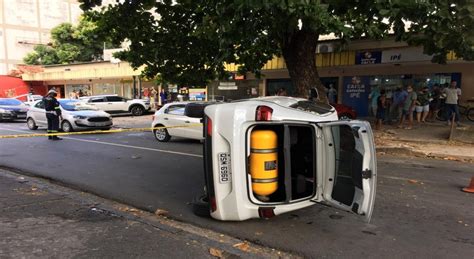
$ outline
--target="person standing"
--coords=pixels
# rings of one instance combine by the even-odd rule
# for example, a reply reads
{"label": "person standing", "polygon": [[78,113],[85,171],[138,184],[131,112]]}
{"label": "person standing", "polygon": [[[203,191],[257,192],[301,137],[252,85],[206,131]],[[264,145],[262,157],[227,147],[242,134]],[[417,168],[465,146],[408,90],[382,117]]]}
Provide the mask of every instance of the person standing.
{"label": "person standing", "polygon": [[408,119],[408,126],[404,128],[407,129],[412,129],[413,125],[413,114],[417,98],[417,94],[413,90],[413,88],[410,84],[407,88],[408,96],[404,104],[403,110],[402,111],[402,115],[398,126],[400,129],[403,125],[406,119]]}
{"label": "person standing", "polygon": [[330,84],[327,94],[328,99],[329,103],[337,103],[337,90],[335,89],[333,84]]}
{"label": "person standing", "polygon": [[380,92],[378,87],[377,86],[373,86],[370,93],[368,97],[370,101],[370,113],[374,116],[376,116],[377,112],[378,100],[379,95],[380,97]]}
{"label": "person standing", "polygon": [[151,88],[150,97],[150,103],[153,109],[154,109],[158,110],[157,101],[157,95],[158,93],[154,87]]}
{"label": "person standing", "polygon": [[380,130],[382,126],[382,121],[385,119],[386,103],[385,104],[386,99],[385,90],[381,90],[380,93],[380,95],[377,100],[377,108],[376,121],[376,125],[375,129],[378,130]]}
{"label": "person standing", "polygon": [[455,120],[458,126],[460,126],[459,120],[460,114],[459,115],[458,101],[461,95],[461,89],[457,88],[457,82],[455,81],[451,81],[450,87],[443,90],[446,95],[446,101],[445,101],[447,113],[448,123],[446,124],[450,125],[452,119],[453,113],[455,116]]}
{"label": "person standing", "polygon": [[[59,124],[62,119],[60,105],[56,98],[57,94],[56,90],[51,89],[43,99],[44,107],[46,112],[47,124],[47,133],[49,134],[53,133],[57,133],[59,129]],[[48,136],[48,139],[53,140],[63,140],[57,136]]]}
{"label": "person standing", "polygon": [[395,123],[400,120],[405,102],[408,96],[408,92],[406,90],[402,90],[402,86],[398,86],[393,94],[393,99],[392,104],[391,104],[389,113],[390,121],[394,120],[396,122]]}
{"label": "person standing", "polygon": [[422,122],[426,122],[426,118],[428,115],[429,109],[430,97],[429,88],[426,86],[422,88],[422,89],[417,96],[416,107],[415,106],[417,122],[419,123]]}
{"label": "person standing", "polygon": [[164,89],[161,89],[160,95],[161,105],[165,105],[167,101],[167,96],[168,98],[167,94]]}

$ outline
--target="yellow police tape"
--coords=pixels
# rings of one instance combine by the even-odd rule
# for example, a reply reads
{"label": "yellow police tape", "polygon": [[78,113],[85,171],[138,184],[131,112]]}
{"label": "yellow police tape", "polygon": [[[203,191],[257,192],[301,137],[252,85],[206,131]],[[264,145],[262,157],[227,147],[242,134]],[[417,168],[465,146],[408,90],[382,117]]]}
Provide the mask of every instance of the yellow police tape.
{"label": "yellow police tape", "polygon": [[180,128],[197,127],[202,125],[202,123],[192,123],[194,124],[189,124],[181,126],[164,126],[160,127],[138,128],[125,129],[105,130],[84,131],[72,132],[66,132],[50,133],[34,134],[30,134],[0,135],[0,139],[17,138],[43,137],[56,136],[80,135],[91,134],[102,134],[115,133],[128,132],[149,131],[161,129]]}

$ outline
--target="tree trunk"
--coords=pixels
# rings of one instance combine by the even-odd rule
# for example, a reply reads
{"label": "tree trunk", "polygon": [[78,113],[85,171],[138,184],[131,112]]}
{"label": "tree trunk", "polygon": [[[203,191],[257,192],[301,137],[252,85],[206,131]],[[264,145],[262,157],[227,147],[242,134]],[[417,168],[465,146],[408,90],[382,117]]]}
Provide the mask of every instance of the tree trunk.
{"label": "tree trunk", "polygon": [[315,32],[300,30],[290,35],[282,48],[282,53],[286,63],[287,68],[295,90],[294,96],[299,97],[308,98],[310,88],[316,88],[318,92],[320,101],[327,102],[326,91],[319,78],[316,66],[316,48],[319,35]]}

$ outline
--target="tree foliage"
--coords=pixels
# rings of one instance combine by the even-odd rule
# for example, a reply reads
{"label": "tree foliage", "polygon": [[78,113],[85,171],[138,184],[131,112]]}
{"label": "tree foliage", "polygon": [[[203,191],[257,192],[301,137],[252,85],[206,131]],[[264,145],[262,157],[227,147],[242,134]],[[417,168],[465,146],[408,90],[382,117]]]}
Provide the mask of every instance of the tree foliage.
{"label": "tree foliage", "polygon": [[101,0],[80,0],[84,9],[91,10],[87,16],[97,23],[98,27],[109,33],[115,44],[127,39],[130,43],[129,50],[120,54],[120,58],[128,61],[135,67],[145,64],[147,76],[152,77],[158,74],[165,80],[184,85],[204,85],[210,80],[225,77],[224,63],[235,63],[240,65],[239,73],[251,72],[259,75],[264,64],[275,55],[284,57],[291,78],[299,96],[305,96],[309,88],[317,86],[320,91],[324,91],[319,79],[315,62],[315,54],[319,36],[333,33],[342,43],[361,38],[381,39],[393,35],[398,41],[405,41],[411,45],[423,46],[426,54],[434,55],[433,61],[445,64],[448,51],[453,50],[460,57],[467,59],[474,59],[473,41],[472,35],[474,20],[473,0],[369,0],[365,1],[351,0],[265,0],[258,1],[244,0],[165,0],[161,1],[149,0],[130,0],[99,8]]}
{"label": "tree foliage", "polygon": [[69,23],[63,23],[59,25],[51,30],[51,43],[47,45],[38,45],[34,47],[34,51],[26,55],[23,61],[27,64],[41,65],[62,64],[77,62],[84,62],[96,60],[100,60],[102,57],[104,43],[110,45],[110,41],[106,35],[99,30],[94,22],[82,18],[76,27]]}

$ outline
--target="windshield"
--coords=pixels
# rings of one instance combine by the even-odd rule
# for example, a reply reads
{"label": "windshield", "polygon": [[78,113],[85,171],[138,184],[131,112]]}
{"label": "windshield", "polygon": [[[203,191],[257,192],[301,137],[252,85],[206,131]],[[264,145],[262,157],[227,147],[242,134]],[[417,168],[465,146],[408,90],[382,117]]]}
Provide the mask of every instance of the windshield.
{"label": "windshield", "polygon": [[96,108],[85,104],[84,103],[77,100],[59,100],[59,102],[62,108],[68,111],[74,111],[93,110],[97,110]]}
{"label": "windshield", "polygon": [[323,114],[328,113],[332,111],[333,107],[327,104],[318,102],[308,101],[300,101],[290,106],[292,108],[312,113],[321,114]]}
{"label": "windshield", "polygon": [[14,99],[0,99],[0,105],[11,106],[19,106],[23,103],[21,101]]}

